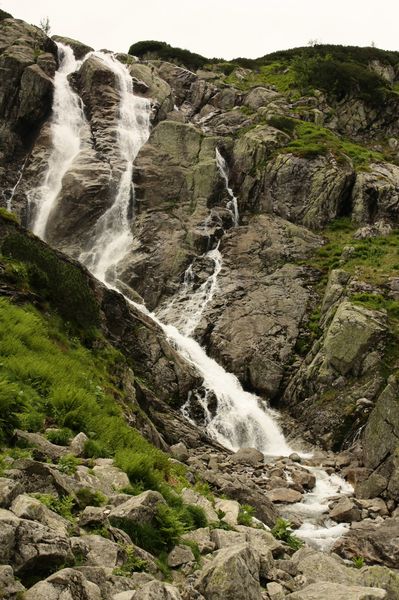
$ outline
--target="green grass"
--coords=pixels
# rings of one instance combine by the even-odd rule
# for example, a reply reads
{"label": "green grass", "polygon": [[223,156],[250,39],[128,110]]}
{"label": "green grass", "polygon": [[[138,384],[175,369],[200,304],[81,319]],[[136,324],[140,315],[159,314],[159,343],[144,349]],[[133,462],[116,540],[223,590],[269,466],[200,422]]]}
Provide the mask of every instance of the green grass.
{"label": "green grass", "polygon": [[255,510],[252,506],[248,505],[241,505],[240,508],[237,521],[239,525],[249,526],[248,527],[252,526],[252,521],[254,514]]}
{"label": "green grass", "polygon": [[247,91],[257,86],[267,87],[274,86],[276,90],[284,94],[289,93],[293,96],[299,96],[298,89],[296,83],[295,74],[288,64],[283,62],[274,62],[274,63],[257,67],[256,69],[246,72],[244,77],[238,77],[234,71],[224,79],[225,83],[233,86],[242,91]]}
{"label": "green grass", "polygon": [[[74,434],[82,430],[110,456],[117,455],[117,462],[125,461],[128,469],[127,458],[131,454],[133,465],[140,464],[160,481],[170,475],[170,467],[167,457],[148,442],[135,430],[127,425],[122,412],[123,397],[113,373],[122,360],[120,354],[104,344],[96,350],[86,349],[76,338],[70,339],[64,332],[60,320],[53,317],[46,318],[30,306],[16,306],[3,297],[0,301],[0,403],[3,409],[0,424],[0,434],[5,442],[9,438],[14,427],[19,425],[28,429],[37,430],[47,427],[69,428]],[[76,467],[76,458],[68,456],[60,460],[59,467],[67,472],[73,472]],[[132,475],[142,480],[149,477],[142,471]]]}
{"label": "green grass", "polygon": [[371,150],[365,147],[352,142],[343,140],[330,130],[312,123],[298,120],[293,120],[294,124],[294,139],[284,147],[279,149],[277,153],[291,153],[298,156],[309,159],[325,155],[332,153],[339,161],[343,161],[348,157],[357,170],[366,170],[371,162],[378,162],[384,160],[383,154]]}
{"label": "green grass", "polygon": [[33,497],[37,499],[48,508],[61,516],[72,523],[76,520],[74,519],[73,510],[75,506],[75,501],[73,497],[69,495],[66,495],[61,498],[56,497],[51,494],[41,494],[37,493],[32,495]]}

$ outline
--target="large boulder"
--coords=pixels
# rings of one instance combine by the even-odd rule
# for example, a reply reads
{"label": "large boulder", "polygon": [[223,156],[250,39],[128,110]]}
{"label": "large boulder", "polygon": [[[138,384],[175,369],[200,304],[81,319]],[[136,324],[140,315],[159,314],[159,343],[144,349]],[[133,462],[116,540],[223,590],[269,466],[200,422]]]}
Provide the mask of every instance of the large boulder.
{"label": "large boulder", "polygon": [[131,522],[141,524],[154,523],[158,507],[161,504],[165,504],[165,500],[159,492],[153,491],[146,491],[130,499],[116,507],[112,509],[109,515],[109,521],[117,527],[122,524]]}
{"label": "large boulder", "polygon": [[7,565],[0,565],[0,591],[2,600],[17,600],[25,590],[24,586],[17,580],[15,579],[12,567]]}
{"label": "large boulder", "polygon": [[304,575],[308,583],[323,582],[321,581],[347,585],[359,585],[361,580],[359,573],[355,568],[345,565],[344,561],[338,557],[319,552],[307,547],[303,547],[292,556],[292,561],[296,564],[298,571]]}
{"label": "large boulder", "polygon": [[381,219],[394,224],[398,223],[399,215],[399,166],[387,163],[377,163],[371,165],[368,170],[357,174],[356,181],[353,189],[352,196],[353,207],[352,214],[352,219],[356,224],[363,225],[371,223]]}
{"label": "large boulder", "polygon": [[0,477],[0,508],[8,508],[12,502],[18,495],[22,493],[23,489],[22,485],[17,481],[4,477]]}
{"label": "large boulder", "polygon": [[399,550],[399,518],[389,518],[380,523],[375,523],[370,520],[366,520],[359,523],[352,527],[349,532],[337,541],[332,549],[341,556],[347,559],[351,559],[359,556],[363,557],[368,564],[384,565],[396,569]]}
{"label": "large boulder", "polygon": [[387,385],[379,397],[370,416],[362,436],[363,454],[364,463],[368,468],[373,469],[373,473],[363,482],[357,485],[356,490],[357,494],[364,498],[374,497],[375,485],[378,485],[378,494],[384,492],[388,497],[398,501],[399,497],[399,411],[398,395],[399,386],[396,378],[391,376]]}
{"label": "large boulder", "polygon": [[312,584],[299,591],[293,593],[286,596],[287,600],[362,600],[387,600],[387,593],[384,589],[356,586],[348,586],[336,583],[323,583],[318,583]]}
{"label": "large boulder", "polygon": [[242,544],[220,550],[212,561],[200,572],[197,586],[198,590],[202,593],[206,600],[235,600],[239,598],[243,600],[261,600],[261,590],[259,582],[259,575],[260,561],[258,553],[251,548],[249,544]]}
{"label": "large boulder", "polygon": [[134,600],[181,600],[181,596],[177,588],[169,584],[158,581],[153,581],[146,584],[138,590],[134,596]]}
{"label": "large boulder", "polygon": [[49,509],[41,502],[37,499],[25,494],[20,494],[13,502],[10,509],[17,517],[39,522],[61,535],[67,536],[71,523],[53,511]]}
{"label": "large boulder", "polygon": [[24,595],[24,600],[62,600],[67,599],[98,600],[102,600],[100,588],[95,584],[87,580],[79,571],[69,568],[58,571],[51,575],[46,579],[36,584],[27,591]]}

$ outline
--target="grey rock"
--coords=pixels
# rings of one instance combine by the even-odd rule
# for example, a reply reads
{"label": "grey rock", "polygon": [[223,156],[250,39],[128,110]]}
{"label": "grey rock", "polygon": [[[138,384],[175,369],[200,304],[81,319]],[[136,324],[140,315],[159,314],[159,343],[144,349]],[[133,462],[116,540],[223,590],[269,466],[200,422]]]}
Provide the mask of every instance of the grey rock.
{"label": "grey rock", "polygon": [[211,532],[211,540],[215,545],[217,549],[225,548],[239,544],[246,543],[246,538],[245,533],[238,532],[232,531],[228,531],[221,529],[213,529]]}
{"label": "grey rock", "polygon": [[293,503],[300,502],[303,496],[302,493],[292,489],[280,487],[281,488],[275,488],[267,492],[268,497],[272,502],[281,503]]}
{"label": "grey rock", "polygon": [[49,509],[41,502],[37,499],[25,494],[20,494],[13,502],[10,509],[17,517],[34,521],[37,521],[57,533],[63,536],[66,536],[71,523],[53,511]]}
{"label": "grey rock", "polygon": [[159,504],[165,504],[165,501],[159,492],[152,491],[148,491],[131,498],[122,504],[112,509],[109,518],[111,524],[118,526],[119,523],[132,521],[140,524],[153,522],[155,518]]}
{"label": "grey rock", "polygon": [[239,598],[243,600],[261,600],[261,590],[259,582],[259,556],[247,543],[220,550],[215,557],[199,574],[198,582],[196,586],[206,599],[219,600],[235,600]]}
{"label": "grey rock", "polygon": [[240,510],[240,504],[233,500],[215,499],[215,507],[216,511],[221,511],[224,513],[223,520],[231,526],[233,527],[237,525],[237,521]]}
{"label": "grey rock", "polygon": [[181,596],[177,588],[169,584],[157,581],[153,581],[146,584],[137,591],[134,597],[134,600],[181,600]]}
{"label": "grey rock", "polygon": [[346,497],[344,497],[337,502],[329,513],[330,518],[337,522],[346,522],[350,523],[354,521],[358,521],[361,520],[361,512],[352,500]]}
{"label": "grey rock", "polygon": [[255,467],[264,462],[264,457],[263,453],[254,448],[240,448],[235,454],[230,457],[230,462],[235,463],[243,464],[247,464]]}
{"label": "grey rock", "polygon": [[69,599],[102,600],[101,592],[97,585],[89,581],[77,570],[67,568],[59,571],[50,576],[46,579],[36,584],[27,591],[24,595],[24,600],[60,600]]}
{"label": "grey rock", "polygon": [[209,522],[213,522],[218,521],[218,516],[211,502],[206,498],[197,492],[189,488],[184,488],[181,495],[183,500],[185,504],[192,504],[198,506],[203,509]]}
{"label": "grey rock", "polygon": [[76,456],[82,456],[84,452],[85,445],[89,438],[88,439],[87,435],[82,432],[80,432],[73,438],[69,446],[69,448],[70,452]]}
{"label": "grey rock", "polygon": [[326,583],[322,582],[309,585],[300,591],[289,594],[286,598],[290,600],[323,600],[328,598],[328,600],[378,600],[386,599],[387,595],[386,591],[382,589],[358,586],[350,586],[334,583]]}
{"label": "grey rock", "polygon": [[189,454],[187,449],[185,445],[181,442],[179,443],[171,446],[170,449],[172,456],[181,462],[185,462],[189,459]]}
{"label": "grey rock", "polygon": [[0,508],[8,508],[11,504],[15,497],[22,493],[23,489],[22,485],[18,482],[4,477],[0,477]]}
{"label": "grey rock", "polygon": [[1,596],[3,600],[17,600],[18,597],[20,597],[22,592],[25,591],[25,587],[21,583],[15,579],[12,567],[5,565],[0,565],[0,590]]}
{"label": "grey rock", "polygon": [[193,531],[187,533],[182,536],[182,540],[186,540],[194,542],[198,545],[199,550],[201,554],[206,554],[214,551],[216,546],[214,541],[211,540],[211,530],[207,527],[205,528],[200,528]]}
{"label": "grey rock", "polygon": [[190,547],[185,545],[179,545],[174,547],[172,551],[168,554],[167,563],[169,567],[175,568],[195,561],[194,555]]}

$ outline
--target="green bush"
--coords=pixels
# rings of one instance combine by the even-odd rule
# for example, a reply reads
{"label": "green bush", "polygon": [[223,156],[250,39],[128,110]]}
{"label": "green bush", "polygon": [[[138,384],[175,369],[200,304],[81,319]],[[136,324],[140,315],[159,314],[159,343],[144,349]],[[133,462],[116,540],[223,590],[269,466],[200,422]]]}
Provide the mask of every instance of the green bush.
{"label": "green bush", "polygon": [[73,432],[67,428],[63,428],[61,429],[56,429],[46,432],[46,436],[49,441],[54,444],[62,446],[68,446],[73,436]]}
{"label": "green bush", "polygon": [[72,512],[75,505],[75,501],[73,497],[69,495],[66,495],[60,498],[50,494],[32,494],[32,496],[38,499],[43,504],[48,508],[73,523],[74,521],[74,517]]}
{"label": "green bush", "polygon": [[99,491],[94,491],[89,488],[80,488],[76,493],[80,509],[83,510],[87,506],[91,506],[98,507],[102,506],[106,504],[108,500],[106,496]]}
{"label": "green bush", "polygon": [[167,43],[153,40],[138,41],[129,47],[129,54],[141,58],[157,58],[165,61],[174,62],[190,69],[195,70],[202,68],[208,63],[223,62],[219,59],[209,59],[205,57],[187,50],[171,46]]}
{"label": "green bush", "polygon": [[[0,217],[7,221],[18,224],[20,222],[19,221],[16,215],[2,207],[0,207]],[[6,17],[2,17],[1,14],[3,11],[2,12],[0,8],[0,20],[2,20],[2,18],[8,18]],[[5,13],[3,14],[7,14],[9,13]]]}
{"label": "green bush", "polygon": [[255,510],[252,506],[248,505],[241,505],[240,508],[238,517],[237,521],[239,525],[252,526],[252,521],[254,514]]}
{"label": "green bush", "polygon": [[275,115],[268,118],[267,121],[269,125],[286,133],[291,135],[295,130],[296,121],[294,119],[280,115]]}
{"label": "green bush", "polygon": [[113,574],[119,576],[128,576],[134,572],[139,572],[146,571],[148,567],[148,563],[137,555],[134,546],[128,545],[123,545],[122,548],[126,556],[123,565],[113,570]]}
{"label": "green bush", "polygon": [[61,457],[58,462],[58,467],[60,471],[68,475],[72,475],[76,473],[77,467],[80,463],[79,459],[75,457],[75,456],[71,454],[66,455]]}
{"label": "green bush", "polygon": [[13,433],[14,429],[18,427],[20,423],[20,418],[19,414],[24,407],[24,398],[18,385],[7,380],[7,378],[0,376],[0,443],[3,443],[9,440]]}

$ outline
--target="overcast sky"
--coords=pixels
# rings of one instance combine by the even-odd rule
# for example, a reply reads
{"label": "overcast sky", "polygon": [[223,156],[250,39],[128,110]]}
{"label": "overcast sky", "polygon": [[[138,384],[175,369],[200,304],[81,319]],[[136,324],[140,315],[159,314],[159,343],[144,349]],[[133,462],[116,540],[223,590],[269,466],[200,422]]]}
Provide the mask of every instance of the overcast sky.
{"label": "overcast sky", "polygon": [[304,45],[315,39],[323,43],[333,43],[365,46],[373,44],[384,49],[399,50],[398,30],[399,26],[399,0],[267,0],[29,0],[0,0],[0,7],[17,17],[38,25],[42,17],[50,17],[51,33],[78,39],[98,49],[105,48],[117,51],[127,51],[131,43],[145,39],[156,39],[212,57],[230,58],[241,56],[254,58],[275,50]]}

